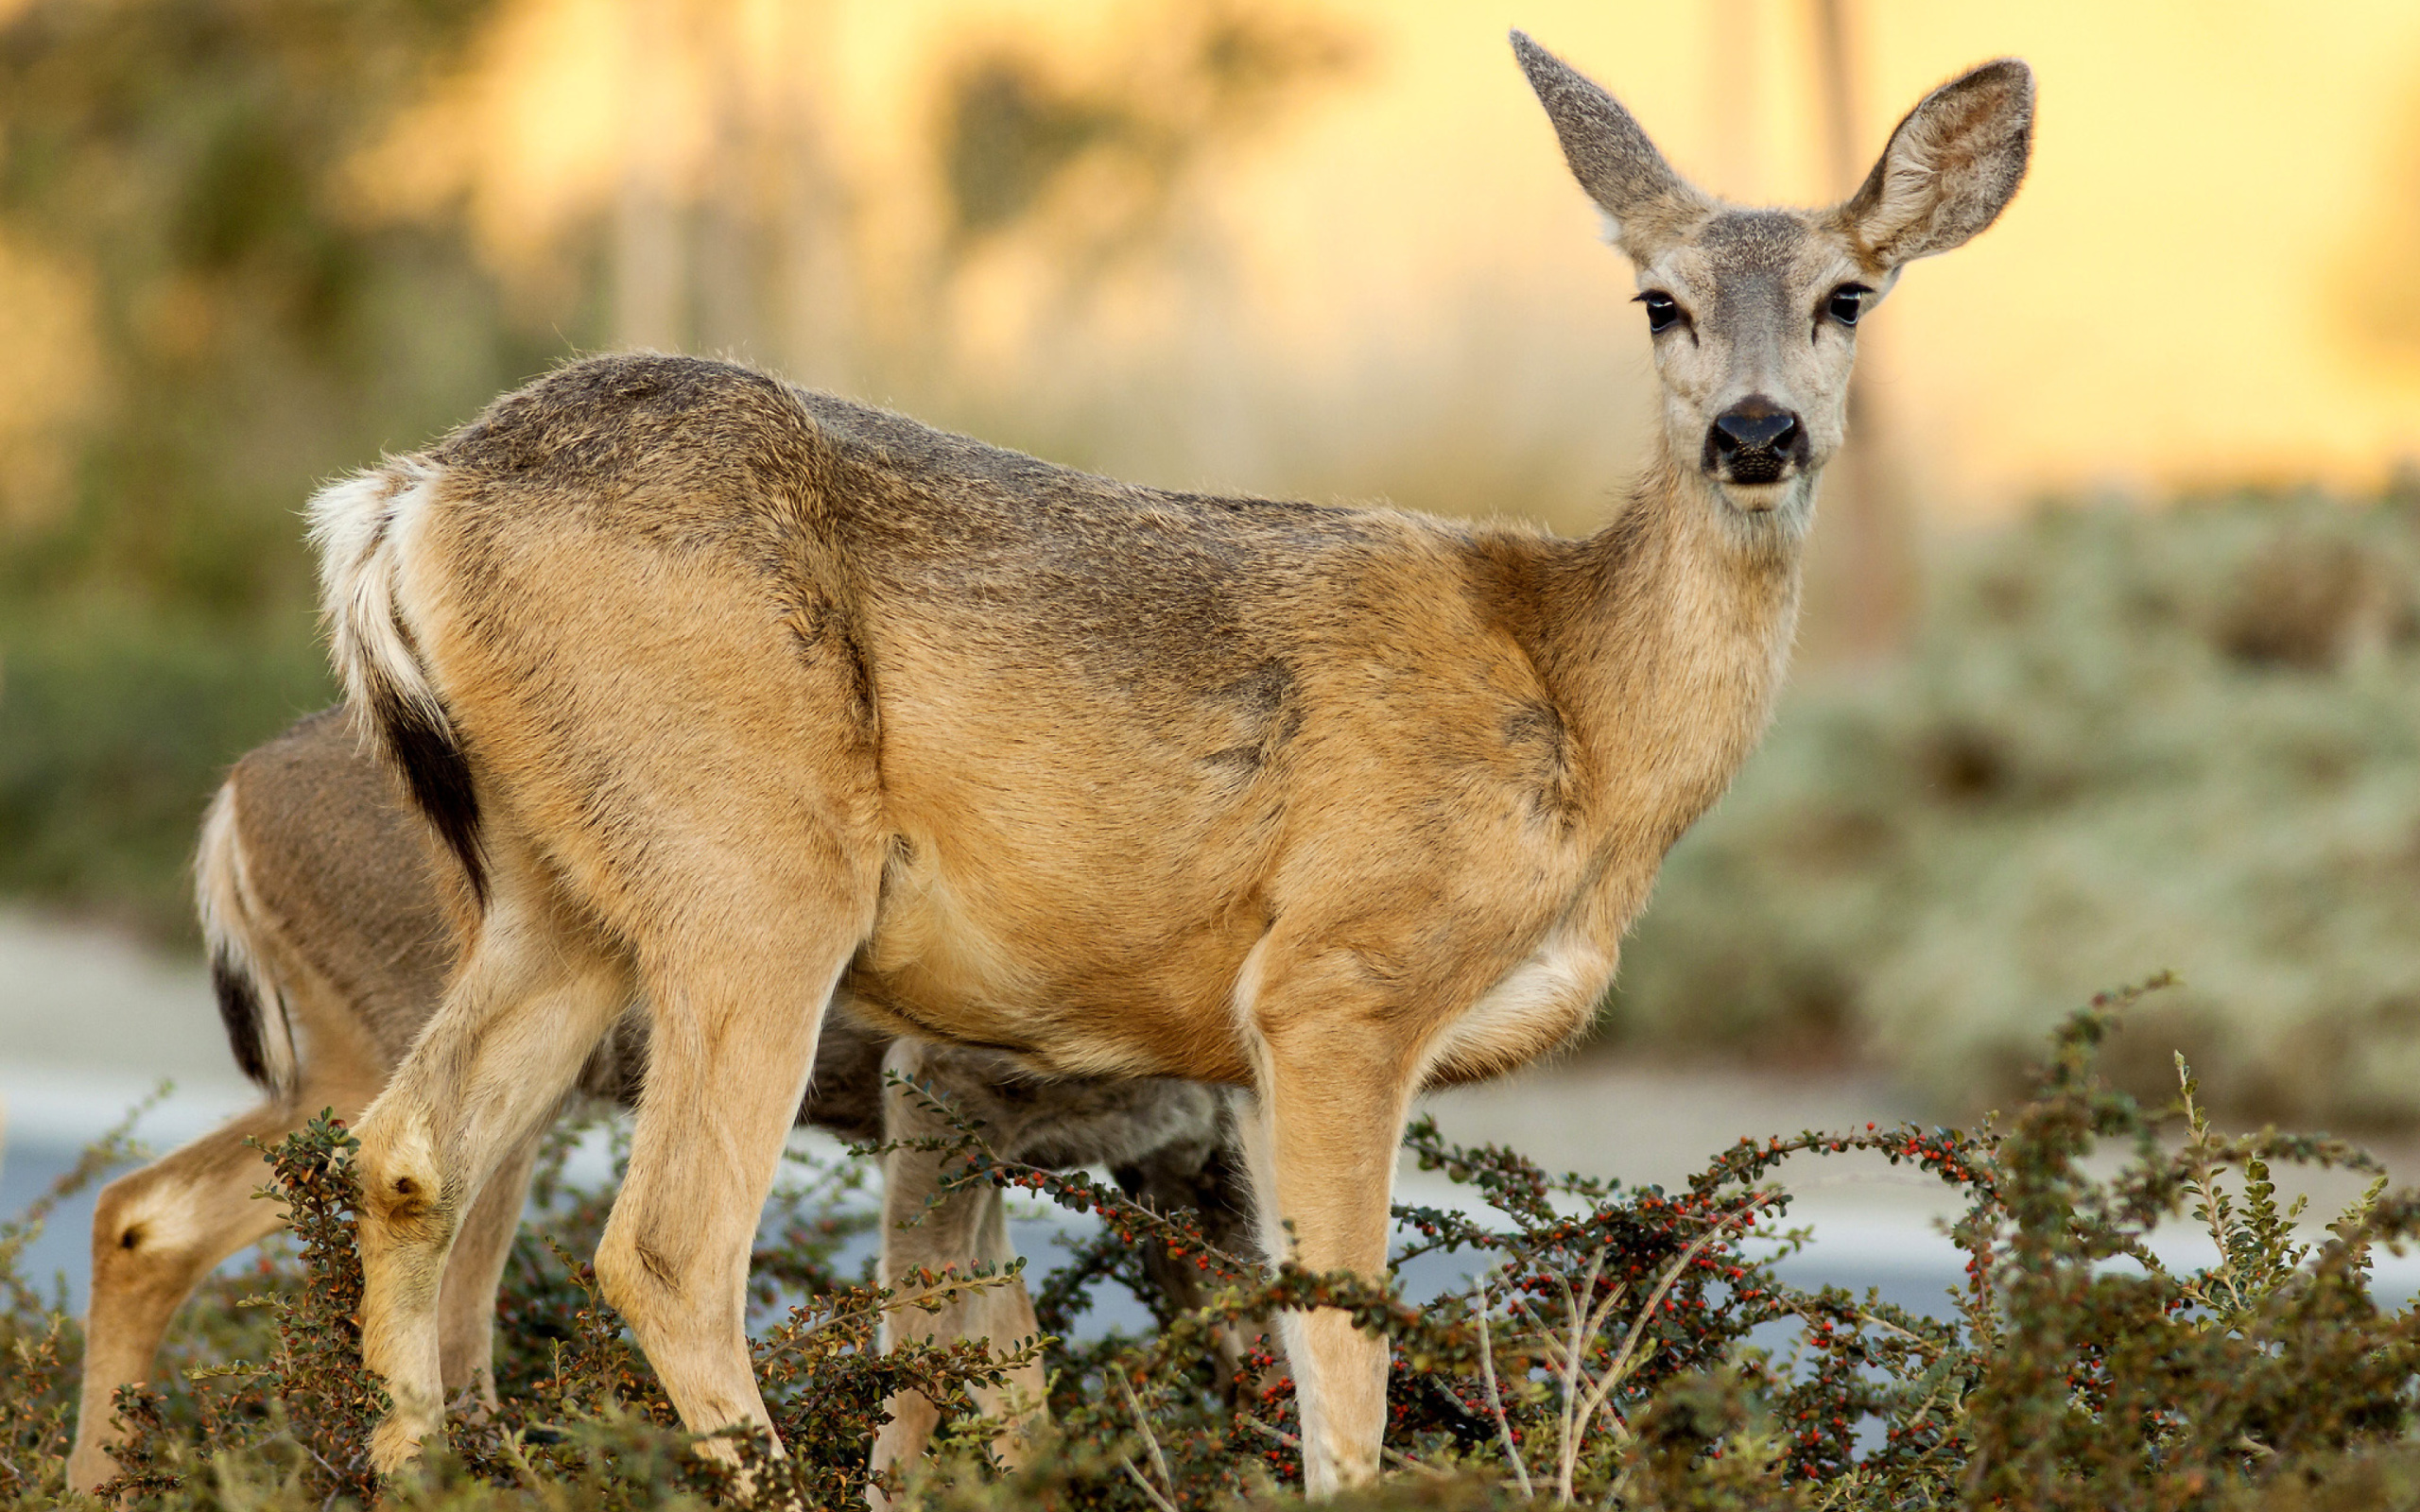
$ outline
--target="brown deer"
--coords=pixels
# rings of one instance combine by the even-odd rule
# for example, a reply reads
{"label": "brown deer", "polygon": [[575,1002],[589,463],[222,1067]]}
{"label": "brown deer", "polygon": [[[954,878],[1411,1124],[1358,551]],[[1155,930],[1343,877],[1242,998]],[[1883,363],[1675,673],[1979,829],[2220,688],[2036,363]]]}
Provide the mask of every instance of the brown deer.
{"label": "brown deer", "polygon": [[[113,1475],[115,1389],[147,1378],[169,1319],[210,1268],[281,1225],[281,1210],[252,1196],[268,1177],[251,1139],[271,1143],[325,1108],[351,1121],[375,1097],[437,1007],[451,962],[460,898],[449,854],[432,849],[389,777],[361,749],[341,710],[316,714],[239,760],[209,809],[197,862],[197,893],[220,1009],[238,1067],[268,1094],[264,1105],[107,1187],[95,1209],[85,1366],[69,1486],[87,1491]],[[1208,1090],[1184,1082],[1055,1080],[1025,1074],[997,1053],[901,1042],[838,1017],[819,1042],[815,1074],[796,1119],[858,1142],[947,1138],[951,1113],[978,1122],[995,1152],[1036,1164],[1110,1164],[1122,1184],[1163,1208],[1184,1201],[1201,1207],[1213,1240],[1233,1248],[1248,1222],[1226,1188],[1218,1108]],[[440,1288],[440,1372],[444,1390],[495,1403],[488,1368],[498,1283],[527,1192],[535,1142],[527,1142],[501,1164],[464,1220]],[[997,1191],[940,1192],[943,1156],[901,1145],[885,1155],[882,1279],[896,1285],[916,1269],[966,1271],[1012,1261]],[[938,1297],[886,1319],[886,1337],[1023,1339],[1038,1332],[1022,1280]],[[578,1080],[591,1097],[631,1103],[645,1073],[645,1021],[629,1017],[598,1045]],[[928,1439],[938,1413],[920,1395],[894,1398],[873,1457],[876,1471],[913,1458]],[[978,1392],[985,1409],[1012,1419],[998,1448],[1011,1462],[1021,1456],[1029,1412],[1003,1414],[1010,1394],[1037,1405],[1045,1388],[1038,1366],[1022,1369],[1010,1393]],[[1179,1307],[1201,1300],[1194,1271],[1152,1248],[1145,1265]],[[886,1067],[941,1100],[886,1079]]]}
{"label": "brown deer", "polygon": [[[392,1468],[441,1421],[441,1277],[466,1221],[639,988],[651,1044],[628,1177],[596,1259],[598,1275],[693,1429],[768,1425],[741,1330],[749,1240],[832,1002],[907,1036],[996,1049],[1053,1074],[1184,1077],[1231,1086],[1267,1245],[1312,1268],[1384,1272],[1394,1150],[1416,1091],[1520,1065],[1586,1023],[1668,847],[1723,789],[1760,734],[1789,651],[1817,475],[1840,443],[1856,327],[1911,260],[1957,247],[1997,216],[2028,161],[2032,80],[2022,63],[1991,62],[1933,92],[1897,127],[1866,183],[1842,204],[1815,211],[1737,209],[1685,184],[1610,95],[1517,33],[1513,45],[1577,174],[1636,269],[1663,391],[1657,455],[1609,525],[1582,541],[1371,509],[1169,492],[1088,476],[724,364],[644,354],[583,360],[507,397],[443,441],[323,490],[311,506],[337,668],[370,735],[467,870],[479,917],[442,1005],[360,1125],[365,1359],[392,1396],[372,1453]],[[1308,1489],[1322,1495],[1375,1474],[1384,1418],[1385,1344],[1322,1309],[1280,1319],[1299,1393]]]}

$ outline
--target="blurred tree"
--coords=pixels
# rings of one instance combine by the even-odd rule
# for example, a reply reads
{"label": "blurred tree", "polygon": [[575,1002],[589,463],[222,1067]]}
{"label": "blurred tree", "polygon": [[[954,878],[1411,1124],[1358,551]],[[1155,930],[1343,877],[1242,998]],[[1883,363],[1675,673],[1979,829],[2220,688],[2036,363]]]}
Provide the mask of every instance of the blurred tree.
{"label": "blurred tree", "polygon": [[36,526],[20,524],[0,555],[7,588],[19,596],[95,589],[226,617],[306,602],[308,572],[293,516],[312,479],[461,417],[499,385],[542,364],[562,343],[544,319],[514,319],[452,225],[376,219],[348,174],[355,155],[431,74],[452,62],[487,0],[38,0],[0,26],[0,224],[9,238],[86,277],[100,397],[82,426],[68,503]]}
{"label": "blurred tree", "polygon": [[1238,326],[1235,236],[1204,189],[1220,164],[1293,116],[1306,98],[1357,71],[1369,54],[1366,35],[1310,8],[1248,0],[1167,0],[1125,13],[1124,26],[1083,61],[1043,55],[1023,38],[977,39],[949,64],[938,91],[933,142],[942,197],[942,231],[921,299],[935,312],[925,330],[893,341],[889,355],[910,387],[946,395],[953,376],[983,366],[971,344],[949,350],[969,329],[953,300],[979,288],[994,355],[1009,350],[1048,402],[986,400],[962,387],[942,404],[996,436],[1087,466],[1222,487],[1299,488],[1299,480],[1270,476],[1269,374]]}
{"label": "blurred tree", "polygon": [[560,352],[577,312],[511,309],[449,215],[382,218],[359,178],[359,154],[434,75],[454,64],[487,0],[34,0],[0,23],[0,270],[35,269],[43,278],[0,288],[0,335],[30,328],[29,301],[45,300],[48,352],[76,351],[88,390],[70,412],[26,383],[0,386],[68,459],[57,478],[0,468],[0,888],[115,915],[171,935],[190,932],[182,871],[200,808],[225,762],[331,695],[314,639],[310,566],[296,514],[316,480],[440,431]]}
{"label": "blurred tree", "polygon": [[2390,128],[2393,132],[2372,212],[2359,223],[2347,250],[2343,274],[2332,290],[2340,321],[2359,349],[2409,373],[2420,376],[2420,284],[2411,276],[2420,264],[2420,77],[2404,95],[2411,105]]}
{"label": "blurred tree", "polygon": [[[1805,647],[1810,660],[1863,661],[1904,651],[1919,595],[1915,518],[1900,460],[1893,453],[1894,428],[1876,383],[1876,330],[1858,335],[1864,351],[1849,387],[1847,440],[1826,472],[1821,503],[1828,526],[1816,537],[1809,564]],[[1831,192],[1843,197],[1855,191],[1879,145],[1858,140],[1855,31],[1846,0],[1813,0],[1809,16],[1816,92],[1823,110],[1824,157]]]}
{"label": "blurred tree", "polygon": [[1032,218],[1073,170],[1090,159],[1106,159],[1122,190],[1112,212],[1092,220],[1087,240],[1096,258],[1132,251],[1167,233],[1173,205],[1188,172],[1208,154],[1268,125],[1294,97],[1353,67],[1363,52],[1357,37],[1313,13],[1219,0],[1177,0],[1090,80],[1068,84],[1029,51],[1007,46],[983,47],[965,56],[942,89],[937,146],[951,220],[952,249],[958,251]]}

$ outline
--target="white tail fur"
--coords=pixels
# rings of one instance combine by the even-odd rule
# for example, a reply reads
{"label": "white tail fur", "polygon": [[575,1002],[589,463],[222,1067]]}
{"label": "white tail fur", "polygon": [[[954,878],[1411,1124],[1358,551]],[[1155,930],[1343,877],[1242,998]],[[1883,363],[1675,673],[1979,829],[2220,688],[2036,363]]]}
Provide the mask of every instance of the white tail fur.
{"label": "white tail fur", "polygon": [[405,456],[327,487],[315,495],[308,507],[309,531],[322,561],[322,609],[330,628],[332,659],[361,728],[386,761],[408,784],[421,810],[460,861],[475,898],[483,905],[487,895],[486,868],[479,838],[477,800],[453,721],[416,652],[401,582],[404,541],[432,495],[440,469],[422,458]]}
{"label": "white tail fur", "polygon": [[333,660],[354,707],[372,707],[378,699],[404,699],[441,726],[447,716],[412,649],[397,600],[396,528],[414,509],[437,470],[417,459],[403,457],[320,489],[307,506],[308,530],[322,562],[322,610],[331,632]]}

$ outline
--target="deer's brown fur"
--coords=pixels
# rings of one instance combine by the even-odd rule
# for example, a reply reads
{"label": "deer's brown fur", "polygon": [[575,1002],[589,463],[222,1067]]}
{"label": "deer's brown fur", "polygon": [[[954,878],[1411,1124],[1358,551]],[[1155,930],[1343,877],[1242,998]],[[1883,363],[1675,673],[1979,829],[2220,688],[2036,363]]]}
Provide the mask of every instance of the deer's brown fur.
{"label": "deer's brown fur", "polygon": [[[232,1049],[267,1095],[264,1105],[107,1187],[95,1210],[86,1359],[70,1486],[86,1490],[113,1475],[115,1389],[146,1379],[171,1316],[209,1269],[282,1223],[280,1208],[253,1197],[268,1173],[250,1139],[271,1143],[323,1108],[354,1121],[376,1095],[438,1006],[468,894],[449,855],[433,854],[391,779],[362,751],[341,710],[314,714],[238,762],[212,804],[197,859],[197,894]],[[1243,1215],[1226,1190],[1219,1112],[1207,1090],[1183,1082],[1039,1079],[995,1054],[906,1043],[841,1019],[820,1039],[812,1087],[796,1118],[856,1142],[947,1139],[953,1114],[975,1123],[1003,1157],[1051,1165],[1104,1163],[1161,1202],[1198,1205],[1214,1238],[1231,1246]],[[535,1138],[508,1158],[479,1194],[445,1265],[439,1307],[439,1376],[449,1398],[469,1386],[493,1405],[489,1375],[497,1287],[527,1192]],[[942,1191],[942,1155],[900,1144],[885,1155],[884,1278],[1011,1261],[997,1191]],[[897,1337],[1022,1339],[1035,1331],[1022,1280],[913,1312]],[[647,1057],[643,1019],[631,1018],[596,1048],[579,1080],[588,1096],[628,1103],[637,1094]],[[877,1470],[919,1453],[933,1425],[931,1405],[911,1396],[894,1402],[874,1459]],[[1200,1288],[1191,1271],[1163,1265],[1154,1274],[1178,1306],[1195,1305]],[[935,1096],[885,1089],[885,1057]],[[1024,1416],[999,1446],[1010,1461],[1022,1454]],[[1037,1378],[1021,1381],[1028,1403],[1042,1400]]]}
{"label": "deer's brown fur", "polygon": [[[443,1007],[363,1123],[365,1354],[395,1402],[373,1451],[392,1466],[439,1422],[435,1283],[462,1212],[541,1105],[574,1074],[594,983],[635,980],[649,1005],[652,1051],[628,1178],[596,1268],[690,1425],[766,1424],[739,1325],[748,1234],[830,1001],[928,1040],[997,1048],[1049,1072],[1187,1077],[1235,1086],[1265,1232],[1312,1267],[1383,1270],[1392,1154],[1420,1086],[1500,1072],[1564,1041],[1588,1019],[1668,848],[1722,790],[1764,727],[1791,638],[1815,476],[1840,440],[1856,316],[1915,257],[1950,248],[1995,215],[2021,173],[2032,94],[2021,64],[1990,64],[1934,93],[1903,125],[1861,198],[1826,212],[1741,211],[1684,184],[1613,98],[1520,36],[1515,47],[1578,173],[1651,292],[1681,313],[1656,340],[1665,410],[1659,456],[1610,525],[1584,541],[1362,508],[1166,492],[1081,474],[724,364],[643,354],[589,359],[530,385],[432,448],[329,489],[313,506],[339,668],[378,742],[482,881],[484,913]],[[1384,1347],[1326,1312],[1280,1319],[1301,1395],[1308,1487],[1320,1494],[1374,1474],[1383,1418]]]}

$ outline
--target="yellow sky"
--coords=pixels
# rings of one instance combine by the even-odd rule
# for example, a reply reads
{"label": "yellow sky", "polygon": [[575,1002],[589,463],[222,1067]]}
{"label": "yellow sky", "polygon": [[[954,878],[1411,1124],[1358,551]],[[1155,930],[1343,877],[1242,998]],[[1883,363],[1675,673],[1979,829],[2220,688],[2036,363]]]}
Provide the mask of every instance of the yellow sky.
{"label": "yellow sky", "polygon": [[[1925,89],[1966,65],[2001,53],[2026,57],[2041,80],[2038,148],[2026,189],[2001,222],[1970,247],[1911,269],[1873,329],[1869,351],[1925,497],[1952,507],[1991,507],[2042,490],[2112,485],[2145,491],[2253,476],[2374,485],[2398,457],[2420,461],[2420,358],[2399,372],[2361,349],[2341,289],[2381,214],[2402,131],[2420,136],[2420,6],[2404,0],[2286,3],[2037,0],[2019,8],[1887,0],[1856,8],[1868,153]],[[1623,97],[1685,173],[1737,198],[1824,198],[1803,13],[1796,0],[1404,5],[1373,1],[1358,10],[1385,46],[1369,84],[1322,105],[1316,124],[1261,163],[1253,198],[1270,213],[1266,255],[1298,265],[1283,281],[1314,340],[1336,340],[1339,325],[1418,318],[1422,292],[1475,267],[1574,291],[1570,318],[1616,321],[1607,339],[1643,348],[1633,319],[1585,290],[1628,279],[1583,238],[1589,218],[1501,44],[1504,26],[1517,22]]]}
{"label": "yellow sky", "polygon": [[[1970,247],[1913,269],[1866,332],[1866,354],[1920,498],[1944,516],[1987,513],[2045,490],[2112,487],[2141,493],[2250,479],[2375,487],[2399,459],[2420,459],[2420,355],[2362,345],[2347,269],[2378,266],[2391,223],[2390,175],[2420,191],[2420,5],[2409,0],[2032,0],[2023,7],[1853,0],[1865,158],[1922,91],[1975,60],[2014,53],[2034,64],[2041,85],[2037,153],[2028,184],[2002,222]],[[1322,11],[1365,38],[1363,65],[1211,165],[1187,214],[1219,241],[1218,339],[1321,404],[1346,405],[1391,371],[1460,363],[1474,388],[1503,383],[1512,406],[1549,399],[1614,455],[1634,455],[1647,411],[1646,343],[1625,266],[1605,248],[1508,52],[1505,29],[1520,25],[1623,97],[1685,174],[1737,199],[1828,198],[1818,151],[1805,0],[1322,0]],[[608,205],[631,157],[674,179],[706,172],[714,83],[632,16],[697,0],[510,0],[482,74],[379,162],[433,196],[475,180],[491,240],[509,262],[578,215]],[[748,88],[769,99],[801,89],[825,123],[823,146],[861,217],[873,288],[937,234],[929,138],[934,86],[953,58],[1007,39],[1080,75],[1152,22],[1156,8],[1117,0],[736,0]],[[968,268],[949,335],[969,352],[1020,341],[1016,252]],[[1132,330],[1167,368],[1211,359],[1171,335],[1191,328],[1139,318]],[[1201,480],[1268,488],[1285,483],[1242,456],[1201,462]],[[633,106],[633,81],[653,69],[648,110]]]}

